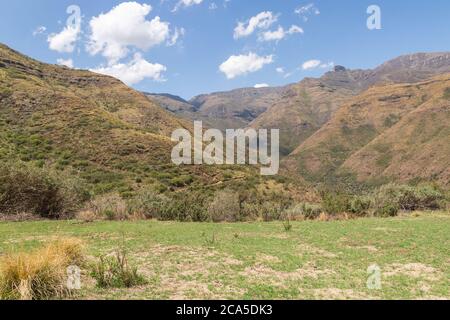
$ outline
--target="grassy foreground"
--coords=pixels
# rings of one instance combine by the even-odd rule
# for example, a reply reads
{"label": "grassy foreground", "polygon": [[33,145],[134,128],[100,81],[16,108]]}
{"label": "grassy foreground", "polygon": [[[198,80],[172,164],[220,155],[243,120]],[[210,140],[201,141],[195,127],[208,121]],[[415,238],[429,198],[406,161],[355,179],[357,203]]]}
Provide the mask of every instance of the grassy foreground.
{"label": "grassy foreground", "polygon": [[[128,251],[131,260],[148,280],[147,285],[130,289],[98,289],[85,271],[82,277],[83,289],[77,294],[77,298],[86,299],[331,299],[450,299],[449,283],[450,277],[450,213],[422,213],[388,219],[372,218],[345,221],[325,222],[315,221],[293,222],[291,232],[286,232],[281,222],[221,224],[144,221],[130,222],[103,222],[85,223],[73,221],[0,222],[0,256],[7,252],[35,248],[60,237],[78,237],[86,243],[87,252],[92,259],[97,256],[110,253],[124,245]],[[367,268],[376,263],[381,269],[382,290],[368,290],[366,284],[368,277]]]}

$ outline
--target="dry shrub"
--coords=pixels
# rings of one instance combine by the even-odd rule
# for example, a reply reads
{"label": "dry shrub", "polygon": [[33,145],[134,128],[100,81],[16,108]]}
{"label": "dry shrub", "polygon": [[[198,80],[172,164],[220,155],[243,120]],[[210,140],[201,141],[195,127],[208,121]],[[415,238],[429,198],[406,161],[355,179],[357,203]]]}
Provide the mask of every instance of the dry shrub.
{"label": "dry shrub", "polygon": [[330,217],[331,218],[329,214],[323,212],[321,213],[320,214],[317,219],[318,220],[323,222],[330,221]]}
{"label": "dry shrub", "polygon": [[145,189],[138,192],[133,198],[129,199],[127,204],[129,212],[133,219],[148,219],[161,218],[165,210],[170,204],[170,199],[163,195],[157,193],[151,189]]}
{"label": "dry shrub", "polygon": [[3,257],[0,262],[0,299],[23,300],[44,300],[64,297],[70,295],[70,291],[67,287],[67,268],[72,265],[81,266],[84,262],[84,258],[82,242],[76,239],[61,239],[42,248],[29,253],[23,253],[10,254]]}
{"label": "dry shrub", "polygon": [[78,212],[76,215],[76,219],[84,222],[87,223],[93,222],[97,220],[98,218],[92,210],[85,210]]}
{"label": "dry shrub", "polygon": [[87,211],[91,211],[97,219],[118,220],[126,220],[129,218],[128,213],[128,207],[126,202],[120,195],[116,193],[111,193],[113,194],[108,194],[97,197],[91,201],[88,205]]}
{"label": "dry shrub", "polygon": [[293,220],[313,220],[318,218],[319,216],[323,211],[320,205],[318,205],[307,203],[302,203],[294,206],[288,209],[286,212],[291,216]]}
{"label": "dry shrub", "polygon": [[216,193],[213,200],[208,207],[208,213],[212,221],[217,222],[227,221],[228,222],[237,222],[240,218],[240,208],[239,195],[236,193],[228,190],[224,190]]}

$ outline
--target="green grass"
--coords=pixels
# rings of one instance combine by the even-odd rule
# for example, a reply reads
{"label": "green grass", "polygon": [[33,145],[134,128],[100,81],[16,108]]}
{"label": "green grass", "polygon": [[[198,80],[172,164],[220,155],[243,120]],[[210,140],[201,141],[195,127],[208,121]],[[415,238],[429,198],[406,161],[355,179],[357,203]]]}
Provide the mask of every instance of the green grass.
{"label": "green grass", "polygon": [[[215,298],[238,299],[310,299],[321,298],[344,299],[397,299],[450,298],[448,282],[450,275],[450,213],[423,213],[387,219],[373,218],[331,222],[310,221],[302,222],[292,222],[292,231],[286,232],[281,222],[221,224],[143,221],[135,222],[106,222],[84,223],[73,221],[47,221],[12,223],[8,222],[0,223],[0,255],[11,250],[30,250],[55,237],[78,237],[86,242],[88,254],[92,258],[113,252],[123,245],[129,253],[131,261],[146,278],[148,284],[132,289],[101,289],[95,287],[95,282],[84,273],[83,288],[78,297],[84,299],[98,298],[105,299],[150,299],[189,298],[198,299]],[[379,265],[382,271],[382,290],[370,290],[366,288],[367,268],[373,264]]]}

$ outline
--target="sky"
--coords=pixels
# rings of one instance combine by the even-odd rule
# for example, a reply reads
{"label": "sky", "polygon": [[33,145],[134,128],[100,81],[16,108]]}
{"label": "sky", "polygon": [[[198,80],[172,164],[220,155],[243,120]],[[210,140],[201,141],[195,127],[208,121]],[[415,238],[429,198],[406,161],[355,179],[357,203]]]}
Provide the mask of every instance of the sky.
{"label": "sky", "polygon": [[299,81],[306,77],[317,77],[337,65],[355,69],[372,68],[399,55],[417,52],[450,51],[450,0],[419,1],[395,0],[315,0],[311,1],[289,0],[162,0],[142,1],[38,0],[0,0],[0,42],[40,61],[112,75],[138,90],[156,93],[171,93],[187,99],[199,94],[249,87],[280,86]]}

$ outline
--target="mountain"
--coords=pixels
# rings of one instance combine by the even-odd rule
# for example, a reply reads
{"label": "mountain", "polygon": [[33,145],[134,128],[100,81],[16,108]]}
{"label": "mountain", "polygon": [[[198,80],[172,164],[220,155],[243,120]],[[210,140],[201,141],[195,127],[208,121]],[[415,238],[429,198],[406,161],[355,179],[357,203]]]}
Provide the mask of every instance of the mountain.
{"label": "mountain", "polygon": [[[289,174],[296,173],[312,181],[332,181],[337,177],[353,176],[360,181],[392,180],[406,182],[413,180],[430,180],[437,181],[444,185],[450,185],[450,146],[448,142],[450,137],[450,74],[444,74],[421,82],[410,84],[387,84],[374,86],[345,103],[325,125],[300,145],[282,164]],[[400,74],[403,81],[405,72],[397,72],[395,77]],[[403,57],[400,61],[412,61]],[[422,76],[416,74],[413,81]]]}
{"label": "mountain", "polygon": [[191,130],[192,123],[176,117],[148,99],[145,95],[130,88],[115,78],[86,71],[41,63],[0,44],[0,161],[25,161],[41,166],[49,166],[79,176],[90,185],[94,193],[117,191],[124,195],[148,186],[161,190],[179,191],[192,190],[202,190],[209,192],[229,186],[246,189],[255,187],[264,182],[257,168],[244,166],[176,166],[171,163],[171,152],[174,144],[169,138],[175,129],[184,128]]}
{"label": "mountain", "polygon": [[238,89],[226,92],[220,92],[208,94],[203,94],[195,97],[188,101],[176,96],[165,94],[155,94],[145,93],[149,99],[159,104],[167,110],[183,118],[191,120],[202,120],[206,126],[222,130],[229,129],[245,128],[262,113],[265,111],[279,99],[284,88],[280,87],[278,88],[246,88]]}
{"label": "mountain", "polygon": [[144,92],[144,95],[151,101],[157,104],[166,110],[176,115],[181,118],[186,119],[192,122],[196,117],[195,112],[197,111],[196,107],[189,103],[189,102],[178,96],[173,95],[164,93],[160,94],[148,93]]}
{"label": "mountain", "polygon": [[192,98],[189,102],[197,108],[197,113],[203,117],[209,119],[209,121],[215,128],[222,129],[229,129],[244,128],[277,101],[278,101],[284,88],[272,87],[266,88],[248,88],[238,89],[226,92],[220,92],[209,94],[200,95]]}
{"label": "mountain", "polygon": [[279,128],[281,135],[281,147],[283,155],[287,155],[330,120],[337,110],[350,99],[372,86],[378,84],[412,83],[425,80],[430,77],[450,71],[450,53],[419,53],[415,54],[402,56],[387,62],[372,70],[349,70],[342,66],[336,66],[333,71],[327,73],[319,79],[307,78],[298,83],[288,87],[277,102],[252,122],[250,126],[256,128]]}

